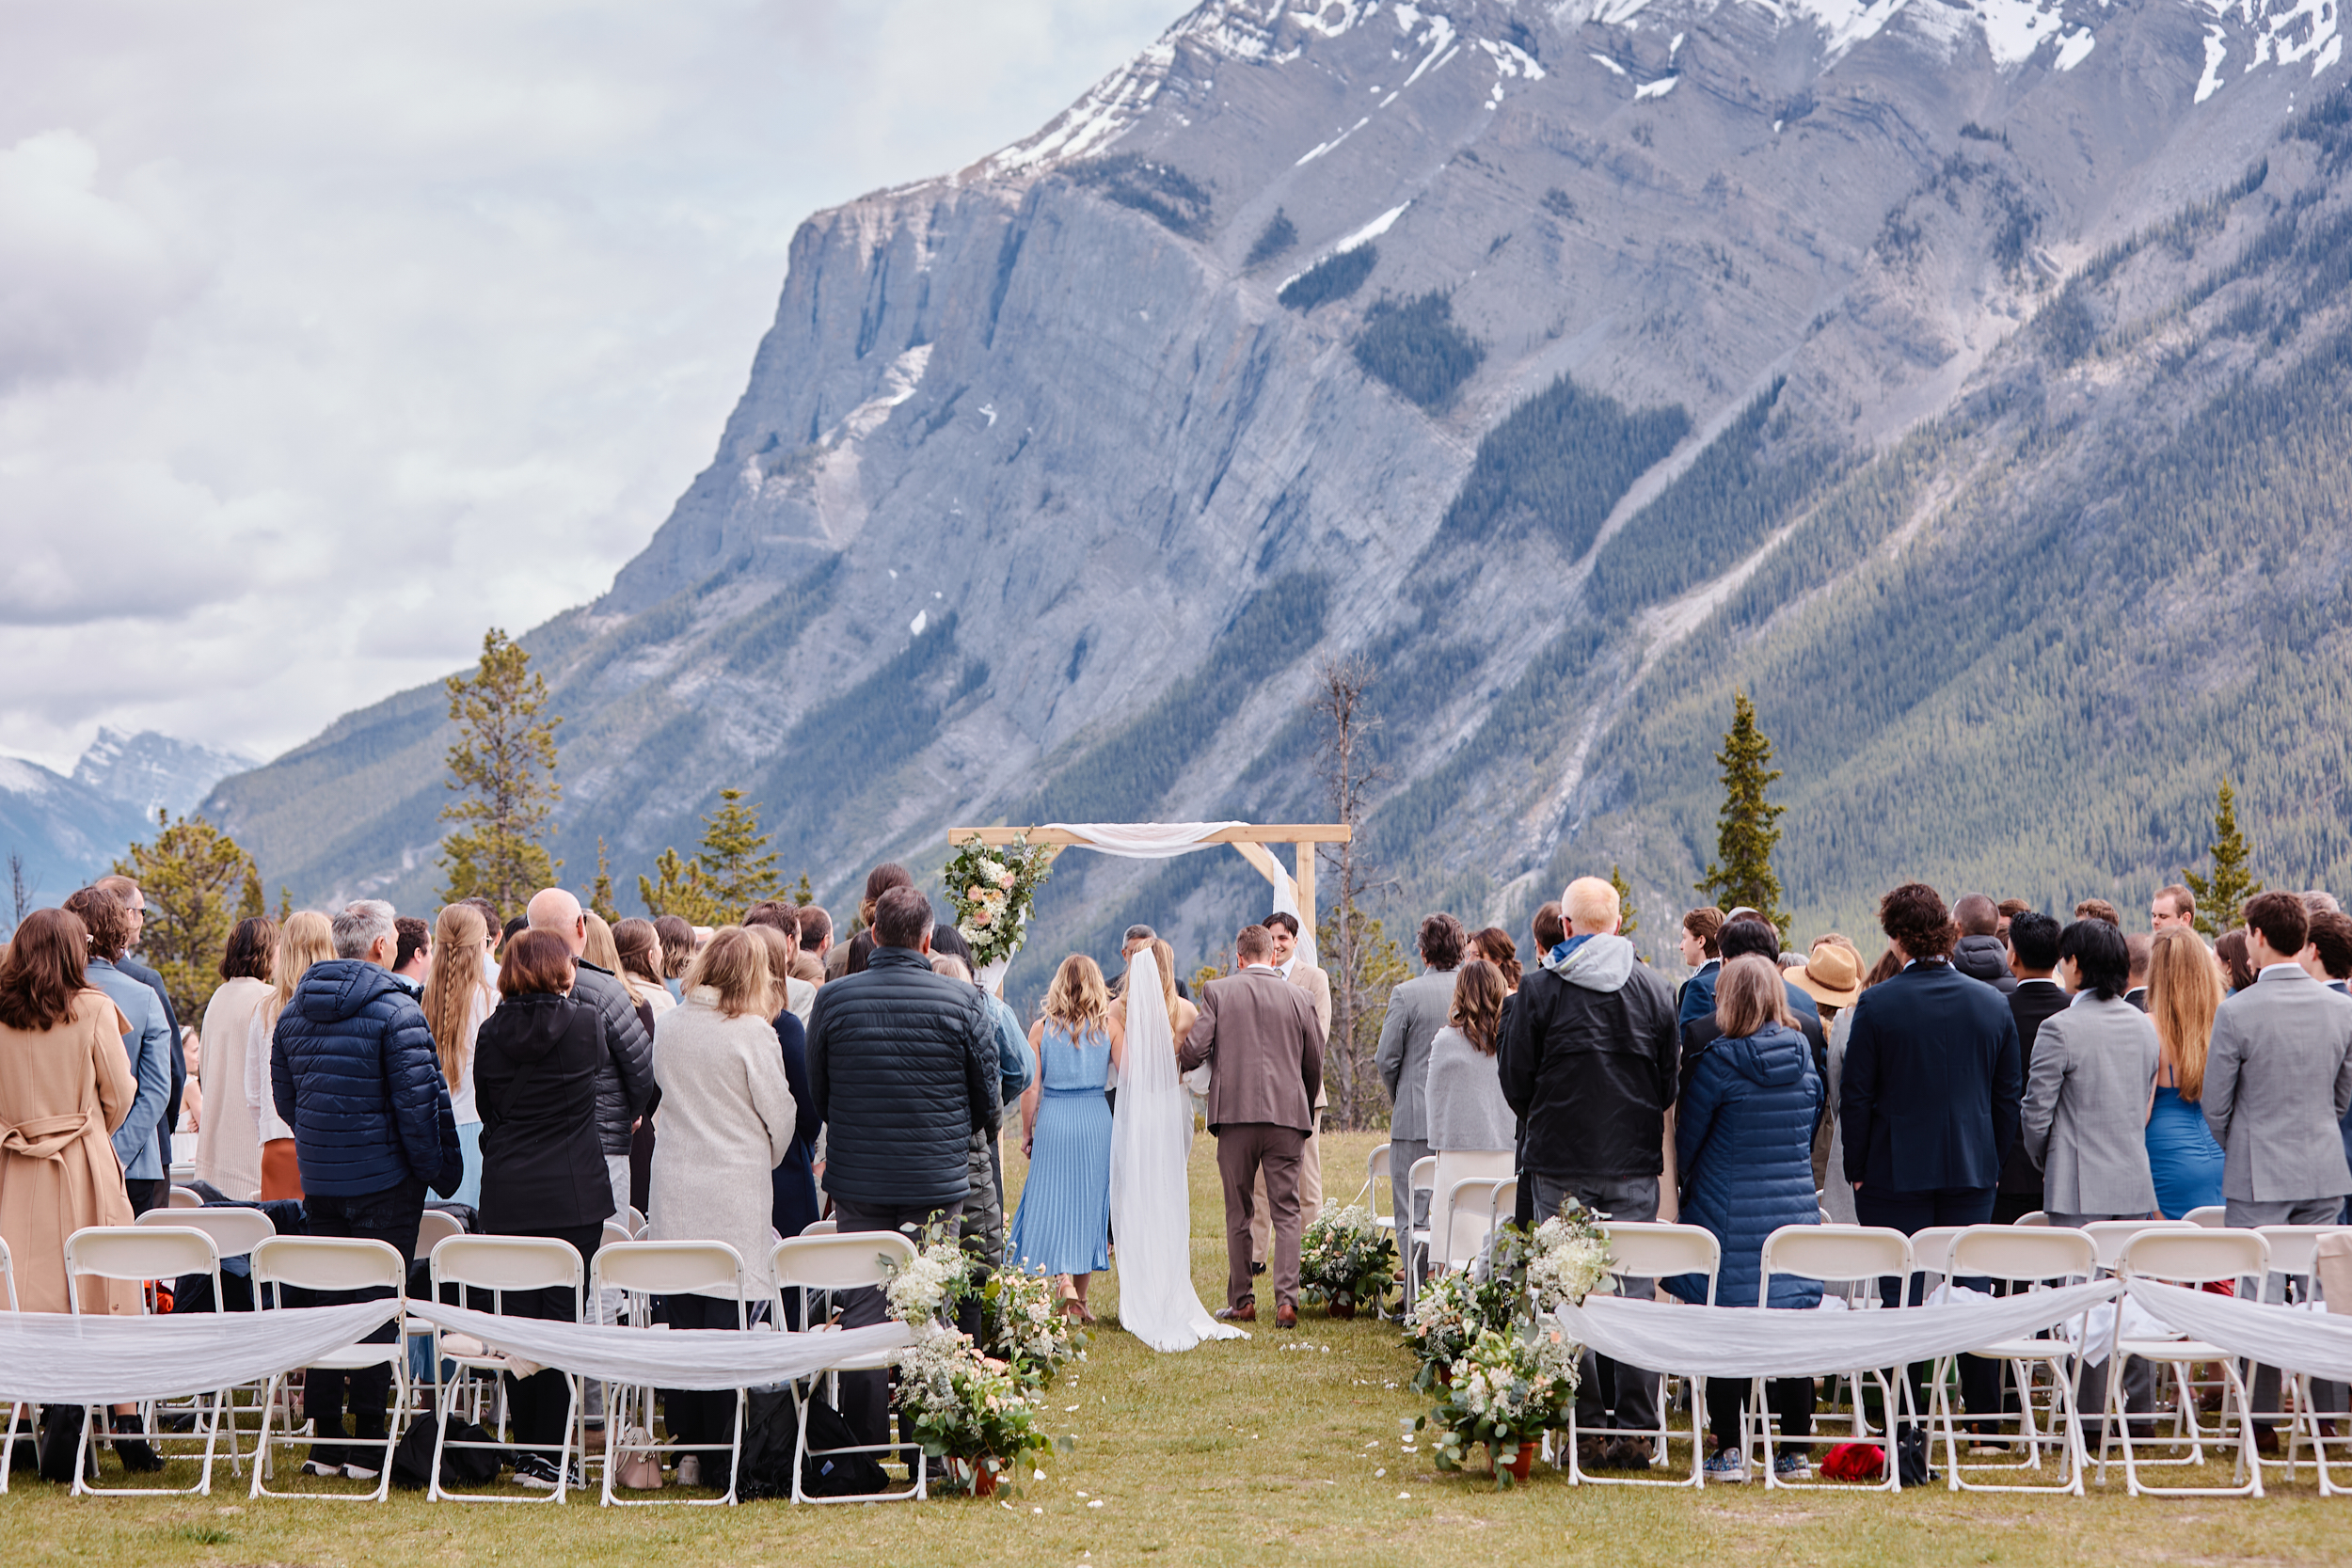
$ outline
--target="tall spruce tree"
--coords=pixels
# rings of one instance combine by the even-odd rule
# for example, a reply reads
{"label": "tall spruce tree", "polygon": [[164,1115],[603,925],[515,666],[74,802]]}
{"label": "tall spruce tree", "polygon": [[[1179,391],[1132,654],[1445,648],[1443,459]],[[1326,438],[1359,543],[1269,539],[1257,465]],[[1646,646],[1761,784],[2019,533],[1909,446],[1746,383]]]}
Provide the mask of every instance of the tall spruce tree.
{"label": "tall spruce tree", "polygon": [[698,927],[722,924],[718,905],[704,884],[699,865],[679,856],[674,847],[665,847],[656,859],[654,879],[640,874],[638,880],[639,895],[651,919],[675,914]]}
{"label": "tall spruce tree", "polygon": [[2264,890],[2264,884],[2249,874],[2248,847],[2236,822],[2233,789],[2226,776],[2219,783],[2214,822],[2214,840],[2207,848],[2211,861],[2211,874],[2205,878],[2185,868],[2181,874],[2183,883],[2190,889],[2196,903],[2194,928],[2212,940],[2238,924],[2243,904]]}
{"label": "tall spruce tree", "polygon": [[494,626],[485,634],[481,660],[473,674],[452,676],[444,683],[450,698],[449,717],[459,723],[459,738],[447,753],[448,787],[461,797],[439,813],[443,819],[460,824],[440,846],[448,879],[439,895],[444,904],[477,895],[488,899],[501,920],[519,912],[535,891],[552,884],[561,862],[552,859],[543,840],[548,816],[562,793],[556,779],[555,731],[562,718],[546,712],[548,696],[544,676],[529,672],[529,653]]}
{"label": "tall spruce tree", "polygon": [[1631,886],[1623,875],[1620,865],[1613,863],[1610,883],[1618,895],[1620,910],[1619,934],[1629,937],[1639,928],[1638,909],[1634,899]]}
{"label": "tall spruce tree", "polygon": [[767,849],[771,835],[760,832],[756,805],[744,806],[740,788],[722,788],[720,811],[706,817],[706,832],[695,857],[695,868],[724,920],[737,921],[755,903],[775,898],[784,891],[784,878],[776,868],[778,854]]}
{"label": "tall spruce tree", "polygon": [[249,897],[259,890],[258,875],[247,853],[200,816],[174,820],[167,811],[158,810],[158,835],[150,843],[131,845],[124,858],[112,863],[112,872],[138,882],[148,912],[139,945],[144,959],[158,972],[177,1011],[187,1021],[199,1020],[219,978],[218,968],[238,911],[240,894]]}
{"label": "tall spruce tree", "polygon": [[1725,794],[1719,818],[1717,857],[1694,888],[1715,895],[1715,902],[1724,908],[1753,907],[1785,934],[1793,918],[1779,906],[1783,889],[1772,866],[1772,855],[1782,833],[1776,823],[1787,808],[1767,800],[1768,786],[1784,777],[1781,770],[1770,768],[1773,746],[1757,725],[1755,706],[1744,689],[1735,691],[1734,723],[1716,757]]}
{"label": "tall spruce tree", "polygon": [[606,842],[600,834],[597,840],[596,871],[587,902],[589,910],[609,923],[616,922],[621,918],[613,902],[613,889],[609,867]]}

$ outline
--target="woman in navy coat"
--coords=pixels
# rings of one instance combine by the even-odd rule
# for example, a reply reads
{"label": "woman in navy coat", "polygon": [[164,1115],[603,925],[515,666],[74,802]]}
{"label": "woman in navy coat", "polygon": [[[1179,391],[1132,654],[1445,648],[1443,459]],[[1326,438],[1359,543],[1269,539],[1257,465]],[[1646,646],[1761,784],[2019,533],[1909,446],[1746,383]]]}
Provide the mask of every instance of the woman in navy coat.
{"label": "woman in navy coat", "polygon": [[[1763,1242],[1782,1226],[1818,1223],[1819,1209],[1809,1153],[1824,1091],[1804,1037],[1794,1027],[1779,969],[1762,956],[1747,955],[1731,959],[1717,977],[1716,1022],[1723,1034],[1698,1064],[1677,1111],[1677,1161],[1683,1177],[1680,1220],[1710,1230],[1722,1247],[1716,1304],[1737,1307],[1758,1303]],[[1748,1385],[1725,1378],[1708,1385],[1707,1402],[1715,1454],[1706,1467],[1710,1481],[1746,1480],[1739,1433]],[[1766,1394],[1787,1437],[1809,1436],[1815,1398],[1811,1378],[1772,1379]],[[1781,1274],[1772,1279],[1768,1307],[1807,1309],[1819,1304],[1821,1290],[1817,1280]],[[1775,1457],[1775,1474],[1789,1480],[1810,1473],[1802,1450],[1787,1450]],[[1667,1289],[1686,1300],[1704,1302],[1704,1278],[1684,1275],[1665,1281]]]}

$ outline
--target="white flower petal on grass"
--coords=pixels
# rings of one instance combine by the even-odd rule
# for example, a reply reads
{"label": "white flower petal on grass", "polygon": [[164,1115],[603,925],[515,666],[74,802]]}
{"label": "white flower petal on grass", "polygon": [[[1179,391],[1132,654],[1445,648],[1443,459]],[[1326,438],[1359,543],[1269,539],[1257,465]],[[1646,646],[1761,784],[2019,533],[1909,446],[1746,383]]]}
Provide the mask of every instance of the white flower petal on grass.
{"label": "white flower petal on grass", "polygon": [[1407,1492],[1400,1492],[1398,1495],[1398,1500],[1409,1500],[1411,1495]]}
{"label": "white flower petal on grass", "polygon": [[1096,1499],[1089,1502],[1088,1507],[1090,1509],[1098,1509],[1104,1506],[1104,1502],[1100,1499]]}
{"label": "white flower petal on grass", "polygon": [[1386,1472],[1385,1466],[1375,1469],[1375,1479],[1385,1478]]}

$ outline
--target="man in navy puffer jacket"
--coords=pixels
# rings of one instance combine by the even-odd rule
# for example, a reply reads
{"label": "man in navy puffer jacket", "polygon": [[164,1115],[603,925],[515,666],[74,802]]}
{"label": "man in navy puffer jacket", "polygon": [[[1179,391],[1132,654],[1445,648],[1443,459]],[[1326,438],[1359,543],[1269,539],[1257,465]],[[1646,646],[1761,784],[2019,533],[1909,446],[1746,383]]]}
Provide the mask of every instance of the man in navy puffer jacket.
{"label": "man in navy puffer jacket", "polygon": [[[421,1007],[389,972],[398,941],[392,906],[372,899],[351,905],[332,920],[336,958],[312,965],[278,1019],[272,1044],[272,1089],[276,1111],[294,1131],[310,1235],[384,1240],[405,1259],[413,1255],[426,1188],[450,1197],[456,1191],[463,1168],[447,1085]],[[390,1368],[382,1365],[343,1374],[314,1368],[307,1374],[305,1402],[316,1437],[305,1473],[373,1480],[385,1458],[386,1420]],[[342,1442],[343,1384],[348,1380],[358,1441],[347,1452]],[[367,1299],[386,1291],[322,1294],[321,1304]],[[371,1340],[389,1342],[397,1326],[388,1323]]]}

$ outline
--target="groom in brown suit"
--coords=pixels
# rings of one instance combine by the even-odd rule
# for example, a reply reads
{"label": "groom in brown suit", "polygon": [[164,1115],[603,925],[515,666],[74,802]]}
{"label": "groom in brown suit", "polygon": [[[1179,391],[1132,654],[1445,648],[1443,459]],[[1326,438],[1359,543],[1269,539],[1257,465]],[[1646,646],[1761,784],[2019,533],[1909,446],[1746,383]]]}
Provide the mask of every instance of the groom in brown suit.
{"label": "groom in brown suit", "polygon": [[1264,926],[1244,927],[1236,938],[1236,974],[1208,983],[1199,1003],[1200,1014],[1177,1057],[1183,1070],[1213,1062],[1206,1120],[1218,1141],[1218,1163],[1224,1189],[1229,1251],[1229,1305],[1216,1316],[1232,1322],[1254,1322],[1257,1316],[1251,1279],[1253,1186],[1263,1170],[1274,1233],[1271,1274],[1278,1328],[1295,1327],[1301,1233],[1299,1189],[1301,1152],[1313,1123],[1311,1105],[1321,1086],[1322,1033],[1311,999],[1272,965],[1273,943]]}

